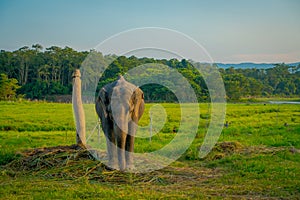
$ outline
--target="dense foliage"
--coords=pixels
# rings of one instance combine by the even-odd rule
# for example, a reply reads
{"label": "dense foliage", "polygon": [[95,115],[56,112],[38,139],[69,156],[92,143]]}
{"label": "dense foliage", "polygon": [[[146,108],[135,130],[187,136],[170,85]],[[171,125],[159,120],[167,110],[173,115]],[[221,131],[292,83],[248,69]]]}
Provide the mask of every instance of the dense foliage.
{"label": "dense foliage", "polygon": [[12,78],[9,79],[6,74],[0,74],[0,100],[14,100],[16,97],[16,93],[17,89],[20,87],[17,83],[19,82],[16,79]]}
{"label": "dense foliage", "polygon": [[[205,82],[195,67],[200,67],[204,68],[208,64],[195,63],[184,59],[180,61],[176,59],[172,59],[168,60],[164,59],[142,58],[110,55],[103,56],[102,53],[94,51],[95,50],[79,52],[69,47],[62,48],[55,46],[44,49],[41,45],[37,44],[30,48],[26,46],[14,51],[7,51],[1,50],[0,55],[0,74],[4,74],[10,81],[10,83],[17,82],[20,87],[17,91],[20,94],[24,94],[26,98],[33,99],[49,99],[56,95],[70,95],[72,91],[72,74],[75,68],[80,68],[83,63],[87,66],[82,73],[84,75],[89,74],[90,80],[83,81],[83,87],[87,87],[94,82],[93,78],[97,78],[100,72],[100,68],[109,65],[108,69],[104,72],[98,86],[99,87],[116,79],[119,74],[123,74],[134,67],[149,63],[163,64],[175,69],[183,75],[187,79],[197,95],[198,100],[203,101],[207,100],[209,96]],[[274,68],[264,69],[236,69],[232,68],[224,69],[219,69],[224,80],[227,96],[231,100],[237,100],[243,97],[272,96],[295,96],[300,94],[300,65],[296,66],[290,66],[283,64],[276,64]],[[177,100],[174,94],[165,87],[155,84],[149,84],[142,87],[145,93],[146,100],[157,101],[164,101],[173,102]],[[84,60],[88,55],[93,55],[92,59]],[[148,72],[144,72],[139,75],[146,77]],[[1,99],[11,98],[11,94],[6,97],[1,97]],[[1,82],[1,88],[7,87]],[[209,71],[204,76],[210,76]],[[13,86],[13,91],[19,87]],[[0,80],[5,79],[4,75]]]}

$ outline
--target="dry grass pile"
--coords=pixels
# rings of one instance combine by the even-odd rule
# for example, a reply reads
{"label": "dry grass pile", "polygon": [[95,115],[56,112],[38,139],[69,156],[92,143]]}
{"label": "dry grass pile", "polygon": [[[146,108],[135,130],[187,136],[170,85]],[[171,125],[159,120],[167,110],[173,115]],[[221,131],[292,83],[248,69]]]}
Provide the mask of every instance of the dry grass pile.
{"label": "dry grass pile", "polygon": [[240,143],[235,141],[236,142],[229,141],[225,141],[223,142],[219,142],[214,146],[212,150],[212,151],[203,159],[207,161],[218,160],[227,157],[233,154],[237,154],[248,155],[253,154],[251,155],[257,154],[255,155],[262,154],[276,154],[276,153],[288,150],[292,153],[300,153],[300,150],[297,149],[293,147],[287,148],[289,147],[277,147],[257,146],[244,146]]}
{"label": "dry grass pile", "polygon": [[241,152],[244,148],[242,144],[238,142],[225,141],[223,142],[219,142],[214,146],[212,150],[204,159],[209,161],[210,160],[216,160],[224,158],[226,156],[232,155],[233,153],[237,153]]}
{"label": "dry grass pile", "polygon": [[[29,150],[22,152],[20,157],[5,166],[6,172],[10,174],[10,176],[15,176],[19,173],[28,174],[34,176],[56,179],[64,179],[71,180],[83,178],[91,181],[102,182],[106,182],[120,184],[157,184],[162,185],[179,184],[196,185],[204,181],[221,176],[224,173],[218,168],[208,168],[196,162],[192,162],[192,164],[183,163],[166,167],[162,169],[148,173],[129,173],[111,170],[106,168],[106,166],[93,158],[92,154],[86,149],[80,146],[74,145],[69,146],[63,146],[40,148]],[[207,161],[221,159],[236,153],[239,154],[250,154],[265,153],[267,154],[284,150],[283,148],[247,147],[243,147],[239,142],[221,142],[216,144],[212,151],[208,155],[205,159]]]}
{"label": "dry grass pile", "polygon": [[218,170],[201,167],[197,167],[197,171],[195,168],[186,166],[174,167],[169,166],[163,169],[144,174],[138,173],[134,174],[117,171],[113,171],[106,168],[105,165],[94,159],[90,152],[86,149],[76,145],[70,146],[59,146],[55,147],[39,148],[25,151],[21,153],[22,156],[5,166],[6,170],[10,170],[10,174],[13,176],[18,173],[29,174],[35,176],[41,176],[46,178],[75,179],[85,178],[92,181],[101,182],[106,182],[122,184],[124,183],[137,184],[143,183],[148,184],[153,184],[166,185],[180,183],[195,184],[199,183],[199,180],[206,180],[214,177],[219,176]]}
{"label": "dry grass pile", "polygon": [[41,175],[47,177],[56,177],[73,178],[77,178],[85,175],[87,170],[92,166],[96,166],[100,169],[105,168],[97,162],[93,158],[89,151],[82,147],[77,145],[72,145],[70,146],[62,146],[39,148],[24,151],[20,153],[21,157],[13,161],[6,166],[6,168],[17,172],[26,173],[30,173],[33,175]]}

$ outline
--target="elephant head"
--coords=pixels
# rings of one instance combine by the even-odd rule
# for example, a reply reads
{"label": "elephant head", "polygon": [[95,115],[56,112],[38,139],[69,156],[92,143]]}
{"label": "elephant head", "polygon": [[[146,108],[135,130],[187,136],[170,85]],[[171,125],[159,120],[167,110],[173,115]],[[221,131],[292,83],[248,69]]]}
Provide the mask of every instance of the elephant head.
{"label": "elephant head", "polygon": [[133,159],[132,154],[134,150],[134,138],[137,128],[137,124],[143,113],[144,109],[144,98],[142,90],[136,86],[128,82],[121,76],[120,76],[118,80],[105,86],[100,90],[97,98],[96,99],[96,111],[101,121],[103,130],[106,137],[107,144],[108,164],[110,168],[123,170],[127,169],[129,170],[133,168]]}

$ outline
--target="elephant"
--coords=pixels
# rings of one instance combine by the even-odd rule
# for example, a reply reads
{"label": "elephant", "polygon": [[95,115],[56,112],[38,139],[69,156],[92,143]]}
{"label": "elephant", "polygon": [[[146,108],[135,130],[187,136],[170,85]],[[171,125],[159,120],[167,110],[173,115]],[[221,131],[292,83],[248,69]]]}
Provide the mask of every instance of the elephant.
{"label": "elephant", "polygon": [[126,81],[123,76],[119,76],[117,80],[104,86],[100,90],[96,99],[95,105],[97,114],[101,121],[102,129],[105,135],[106,139],[108,159],[108,167],[111,169],[118,169],[122,171],[129,170],[129,171],[134,169],[133,159],[134,145],[134,141],[138,123],[144,111],[144,93],[140,88]]}

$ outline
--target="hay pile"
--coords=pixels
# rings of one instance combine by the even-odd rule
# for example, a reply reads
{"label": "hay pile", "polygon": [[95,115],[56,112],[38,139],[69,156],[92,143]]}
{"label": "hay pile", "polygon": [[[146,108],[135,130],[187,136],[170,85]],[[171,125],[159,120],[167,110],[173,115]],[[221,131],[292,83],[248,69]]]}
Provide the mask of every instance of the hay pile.
{"label": "hay pile", "polygon": [[84,178],[92,181],[101,182],[135,184],[146,183],[162,185],[179,183],[198,184],[200,180],[205,180],[218,176],[218,172],[216,169],[200,168],[196,170],[191,167],[183,166],[185,167],[171,167],[169,166],[163,169],[143,174],[139,173],[135,174],[108,170],[105,165],[94,159],[90,152],[85,148],[75,145],[63,146],[40,148],[25,151],[21,153],[22,156],[4,167],[15,173],[21,173],[36,176],[41,176],[46,178],[63,179],[70,180]]}
{"label": "hay pile", "polygon": [[[95,159],[90,152],[86,148],[76,145],[72,145],[70,146],[63,146],[39,148],[28,150],[21,153],[21,156],[5,166],[5,170],[12,176],[15,176],[19,173],[48,178],[74,180],[82,178],[98,182],[109,182],[122,184],[123,183],[138,184],[142,183],[167,184],[183,183],[190,184],[199,184],[199,180],[205,180],[218,177],[223,174],[219,168],[208,168],[198,162],[190,162],[183,164],[186,162],[178,162],[180,167],[175,167],[176,165],[169,166],[159,170],[148,173],[136,173],[138,174],[121,172],[116,170],[114,171],[107,169],[105,165]],[[232,154],[251,154],[264,153],[269,154],[284,150],[284,148],[248,147],[243,147],[239,142],[218,142],[212,150],[203,160],[208,161],[221,159]],[[103,152],[101,156],[106,156]],[[143,162],[147,162],[147,160],[142,160]]]}
{"label": "hay pile", "polygon": [[287,148],[289,147],[268,147],[263,145],[257,146],[244,146],[240,143],[235,141],[226,141],[222,142],[219,142],[214,146],[212,150],[203,160],[209,161],[222,159],[233,154],[247,155],[270,154],[275,154],[279,152],[285,151],[289,151],[294,154],[296,153],[300,153],[300,150],[297,149],[293,147]]}
{"label": "hay pile", "polygon": [[34,175],[40,175],[48,177],[55,177],[76,178],[81,177],[87,174],[86,170],[91,168],[91,166],[96,167],[100,172],[106,168],[98,162],[94,160],[92,156],[88,150],[80,146],[76,145],[72,145],[70,146],[62,146],[52,147],[38,148],[21,152],[21,157],[9,163],[6,167],[12,170],[24,173],[30,173]]}
{"label": "hay pile", "polygon": [[212,160],[216,160],[221,159],[225,157],[235,153],[239,153],[243,151],[244,149],[243,145],[242,144],[238,142],[225,141],[223,142],[219,142],[215,145],[210,153],[204,158],[203,159],[208,161]]}

